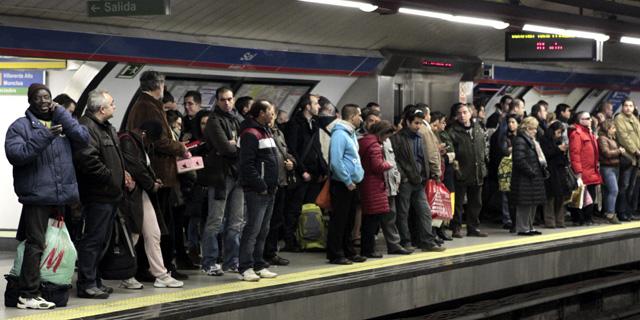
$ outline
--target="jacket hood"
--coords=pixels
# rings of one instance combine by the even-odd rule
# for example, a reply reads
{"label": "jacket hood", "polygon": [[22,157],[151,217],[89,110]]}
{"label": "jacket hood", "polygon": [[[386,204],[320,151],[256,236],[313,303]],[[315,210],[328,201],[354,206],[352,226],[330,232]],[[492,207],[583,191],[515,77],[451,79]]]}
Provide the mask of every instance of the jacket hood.
{"label": "jacket hood", "polygon": [[332,128],[328,128],[332,133],[337,130],[343,130],[349,133],[349,135],[350,135],[354,134],[355,130],[355,129],[352,124],[344,120],[336,120],[331,124],[329,124],[334,126]]}
{"label": "jacket hood", "polygon": [[372,145],[376,143],[380,144],[380,141],[379,141],[377,136],[373,134],[365,134],[362,138],[358,140],[361,148],[362,150],[366,150]]}
{"label": "jacket hood", "polygon": [[263,126],[253,119],[252,118],[248,118],[240,124],[240,128],[239,130],[240,134],[245,130],[249,128],[254,128],[262,131],[266,131],[268,129],[264,126]]}

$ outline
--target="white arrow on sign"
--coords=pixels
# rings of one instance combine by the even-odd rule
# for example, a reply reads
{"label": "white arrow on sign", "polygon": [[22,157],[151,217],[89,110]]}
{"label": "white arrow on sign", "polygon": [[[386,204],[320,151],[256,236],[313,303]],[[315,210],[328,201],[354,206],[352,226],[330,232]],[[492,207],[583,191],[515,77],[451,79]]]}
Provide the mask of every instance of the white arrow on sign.
{"label": "white arrow on sign", "polygon": [[92,3],[91,10],[94,14],[95,13],[101,9],[101,7],[97,5],[93,4]]}

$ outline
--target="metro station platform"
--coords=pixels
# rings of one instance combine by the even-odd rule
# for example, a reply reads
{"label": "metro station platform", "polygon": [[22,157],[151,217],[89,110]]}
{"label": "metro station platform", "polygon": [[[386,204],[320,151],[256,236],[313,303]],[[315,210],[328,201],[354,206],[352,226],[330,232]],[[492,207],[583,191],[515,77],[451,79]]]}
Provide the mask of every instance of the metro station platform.
{"label": "metro station platform", "polygon": [[[640,221],[617,225],[602,225],[590,227],[572,227],[565,229],[540,229],[544,235],[529,237],[515,236],[501,229],[483,228],[491,235],[486,238],[465,238],[446,243],[448,250],[441,253],[429,253],[417,252],[409,256],[386,255],[381,259],[370,259],[366,262],[347,266],[336,266],[327,264],[323,253],[281,253],[292,262],[290,266],[271,268],[280,275],[275,279],[264,279],[256,283],[239,282],[236,274],[226,274],[221,277],[206,276],[198,271],[188,271],[190,278],[182,289],[157,289],[147,282],[143,290],[126,290],[118,287],[118,281],[104,281],[108,285],[114,287],[115,291],[108,300],[76,299],[74,287],[68,307],[45,311],[23,310],[1,307],[0,318],[25,319],[132,319],[149,318],[172,319],[202,318],[211,319],[355,319],[372,318],[499,290],[633,262],[640,260]],[[13,262],[13,252],[1,252],[0,257],[0,271],[7,274]],[[0,287],[4,293],[5,281]]]}

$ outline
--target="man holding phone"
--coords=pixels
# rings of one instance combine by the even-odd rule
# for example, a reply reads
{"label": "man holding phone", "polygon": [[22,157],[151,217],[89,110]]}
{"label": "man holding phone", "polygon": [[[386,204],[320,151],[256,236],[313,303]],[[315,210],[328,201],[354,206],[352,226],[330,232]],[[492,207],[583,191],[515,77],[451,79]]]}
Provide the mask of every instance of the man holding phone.
{"label": "man holding phone", "polygon": [[72,143],[75,148],[84,148],[90,139],[87,129],[79,124],[64,108],[52,101],[50,90],[44,84],[32,84],[28,90],[29,107],[25,113],[25,117],[18,118],[9,128],[6,135],[5,148],[7,158],[13,166],[14,186],[19,202],[23,204],[17,235],[19,241],[26,240],[23,263],[19,277],[20,292],[17,307],[23,309],[49,309],[55,307],[54,303],[44,300],[40,295],[40,261],[45,245],[45,235],[49,217],[54,217],[64,211],[64,206],[78,202],[79,198],[78,187],[72,159]]}

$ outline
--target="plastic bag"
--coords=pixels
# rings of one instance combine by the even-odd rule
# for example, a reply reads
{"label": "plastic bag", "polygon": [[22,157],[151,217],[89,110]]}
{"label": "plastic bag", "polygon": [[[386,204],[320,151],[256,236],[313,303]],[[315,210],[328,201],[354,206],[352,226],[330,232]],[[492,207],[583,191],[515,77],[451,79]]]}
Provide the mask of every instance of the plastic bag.
{"label": "plastic bag", "polygon": [[451,195],[446,187],[443,183],[436,180],[429,180],[427,184],[426,189],[428,203],[430,207],[433,219],[450,220],[453,218],[453,213],[451,199]]}
{"label": "plastic bag", "polygon": [[512,171],[512,156],[510,155],[507,157],[503,157],[499,164],[498,171],[499,191],[504,192],[508,192],[510,191]]}
{"label": "plastic bag", "polygon": [[[59,285],[67,285],[71,283],[77,257],[77,253],[64,222],[62,218],[54,219],[50,217],[45,236],[45,248],[42,255],[40,263],[40,280]],[[13,267],[9,273],[19,277],[21,270],[25,247],[25,241],[21,241],[17,248]]]}

